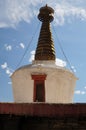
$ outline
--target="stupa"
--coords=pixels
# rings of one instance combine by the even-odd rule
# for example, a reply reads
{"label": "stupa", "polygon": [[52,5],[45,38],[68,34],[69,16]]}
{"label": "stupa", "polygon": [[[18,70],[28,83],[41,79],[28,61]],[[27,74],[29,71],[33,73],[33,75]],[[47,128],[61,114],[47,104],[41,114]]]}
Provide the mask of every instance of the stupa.
{"label": "stupa", "polygon": [[38,18],[42,23],[38,40],[38,42],[35,54],[35,58],[33,62],[31,64],[24,66],[21,67],[14,72],[11,78],[12,78],[13,90],[14,98],[15,102],[30,103],[36,102],[55,103],[71,103],[73,102],[73,98],[76,80],[77,80],[76,76],[69,70],[63,67],[57,66],[55,60],[56,60],[56,56],[55,51],[54,44],[51,31],[50,24],[53,20],[54,18],[53,13],[54,15],[54,10],[50,7],[46,5],[46,6],[40,8],[40,11],[38,15]]}
{"label": "stupa", "polygon": [[40,13],[39,13],[38,17],[42,24],[39,37],[34,60],[31,64],[24,66],[23,66],[15,71],[12,76],[13,91],[14,97],[14,101],[16,102],[10,103],[0,103],[0,130],[53,130],[86,130],[86,104],[77,104],[73,103],[73,100],[74,90],[77,77],[69,70],[63,67],[60,67],[55,64],[56,57],[55,52],[54,43],[52,39],[52,35],[50,29],[50,24],[53,20],[53,16],[54,10],[46,5],[40,9]]}

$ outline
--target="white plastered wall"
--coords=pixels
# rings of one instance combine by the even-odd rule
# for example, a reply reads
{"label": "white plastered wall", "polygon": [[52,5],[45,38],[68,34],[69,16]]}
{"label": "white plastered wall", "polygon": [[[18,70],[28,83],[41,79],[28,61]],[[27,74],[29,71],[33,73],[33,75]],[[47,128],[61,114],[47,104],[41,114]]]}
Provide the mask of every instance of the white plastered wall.
{"label": "white plastered wall", "polygon": [[74,90],[76,81],[76,77],[69,71],[63,68],[56,67],[44,66],[44,67],[40,65],[34,66],[36,67],[31,66],[27,65],[29,66],[23,67],[15,71],[11,78],[12,78],[13,91],[14,99],[15,102],[24,102],[26,103],[33,102],[33,96],[34,86],[34,82],[31,77],[31,74],[46,74],[47,76],[45,82],[45,102],[50,103],[72,103],[73,101]]}

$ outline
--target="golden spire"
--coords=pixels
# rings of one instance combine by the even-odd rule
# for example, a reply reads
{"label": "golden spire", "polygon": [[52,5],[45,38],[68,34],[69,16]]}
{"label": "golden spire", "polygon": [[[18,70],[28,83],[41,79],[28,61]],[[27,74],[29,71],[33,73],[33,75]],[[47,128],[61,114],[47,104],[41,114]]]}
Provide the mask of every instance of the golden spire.
{"label": "golden spire", "polygon": [[36,50],[35,56],[35,60],[55,60],[55,50],[53,41],[51,32],[50,27],[50,22],[52,22],[54,18],[53,16],[54,12],[54,10],[50,7],[48,7],[47,5],[45,6],[41,8],[40,7],[40,12],[38,16],[38,18],[42,23],[42,24],[39,37],[38,42],[38,44]]}

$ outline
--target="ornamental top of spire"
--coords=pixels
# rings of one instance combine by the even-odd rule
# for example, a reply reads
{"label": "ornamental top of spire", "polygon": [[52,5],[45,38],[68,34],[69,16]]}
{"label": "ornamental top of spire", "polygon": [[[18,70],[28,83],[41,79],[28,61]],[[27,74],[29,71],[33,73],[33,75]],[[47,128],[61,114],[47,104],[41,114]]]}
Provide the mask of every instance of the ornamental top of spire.
{"label": "ornamental top of spire", "polygon": [[43,22],[46,21],[52,22],[54,18],[53,16],[54,12],[54,11],[51,7],[47,6],[47,3],[46,6],[40,8],[40,12],[38,16],[38,19]]}

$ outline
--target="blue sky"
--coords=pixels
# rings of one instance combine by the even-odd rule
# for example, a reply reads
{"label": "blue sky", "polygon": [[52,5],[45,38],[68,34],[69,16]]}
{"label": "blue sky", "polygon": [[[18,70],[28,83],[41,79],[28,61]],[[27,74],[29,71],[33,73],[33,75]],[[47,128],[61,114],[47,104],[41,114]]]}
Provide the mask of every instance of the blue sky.
{"label": "blue sky", "polygon": [[70,64],[75,74],[78,78],[75,90],[74,97],[74,102],[85,102],[86,104],[86,0],[33,0],[0,0],[0,102],[13,102],[12,85],[10,77],[13,72],[19,67],[26,64],[30,64],[36,47],[40,30],[41,24],[37,18],[37,15],[40,7],[45,5],[46,3],[50,6],[54,8],[55,12],[54,16],[54,20],[51,24],[51,28],[55,46],[56,52],[56,56],[58,59],[58,64],[61,65],[66,64],[68,69],[70,69],[69,65],[66,60],[63,54],[59,45],[60,43]]}

